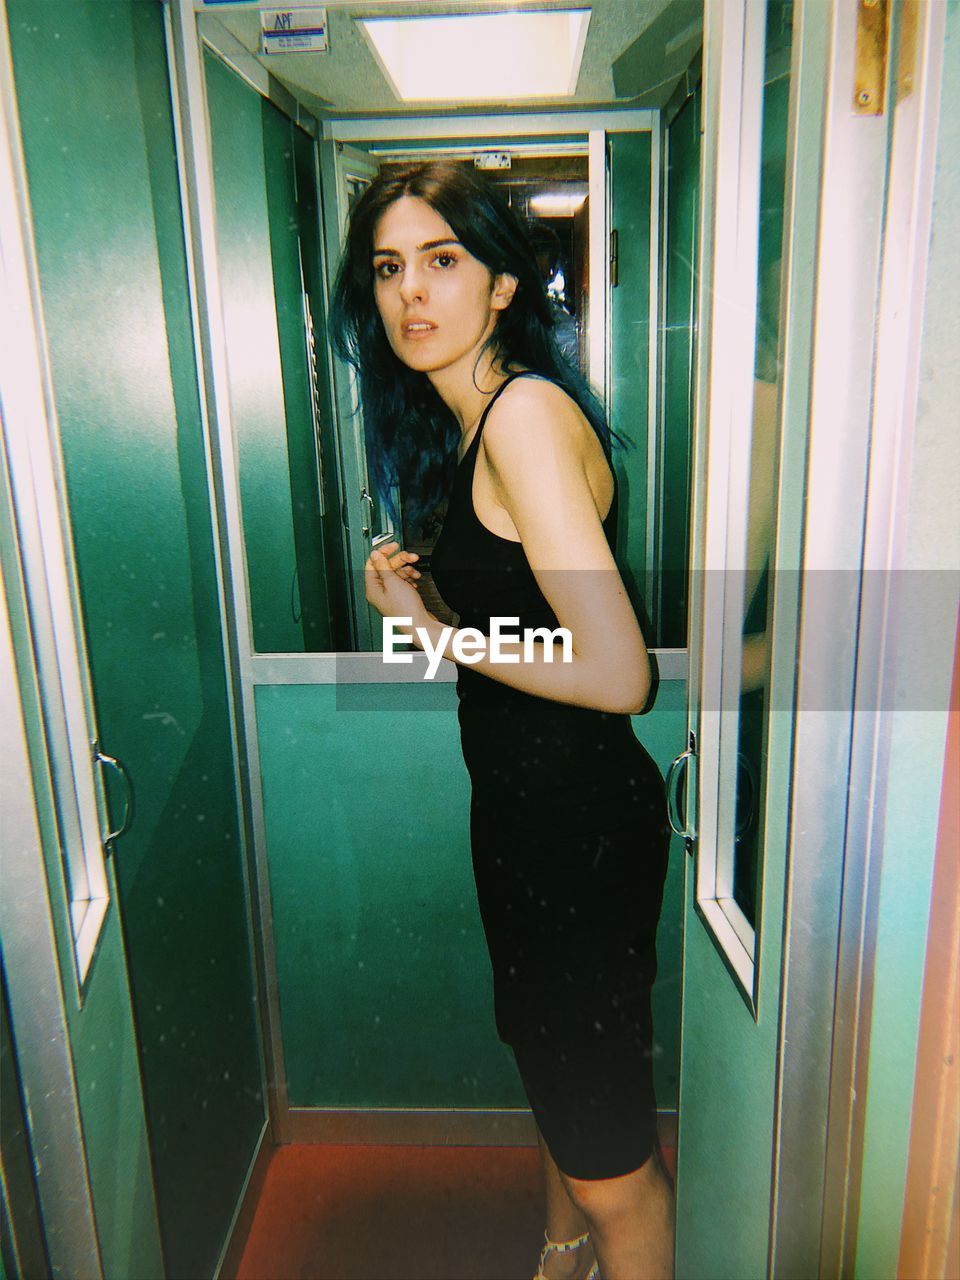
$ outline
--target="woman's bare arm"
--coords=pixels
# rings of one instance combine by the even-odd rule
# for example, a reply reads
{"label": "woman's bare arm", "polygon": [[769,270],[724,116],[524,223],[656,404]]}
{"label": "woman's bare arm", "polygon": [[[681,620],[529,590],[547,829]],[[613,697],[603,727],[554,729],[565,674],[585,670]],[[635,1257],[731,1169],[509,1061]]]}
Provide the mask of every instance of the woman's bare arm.
{"label": "woman's bare arm", "polygon": [[[543,643],[537,644],[533,661],[522,660],[515,666],[492,662],[487,654],[468,664],[479,672],[519,690],[552,700],[618,713],[637,713],[643,708],[650,688],[650,664],[644,639],[603,530],[588,481],[582,448],[584,421],[577,407],[558,387],[532,378],[513,383],[494,406],[484,431],[483,446],[500,502],[513,521],[538,585],[561,625],[572,633],[573,661],[563,664],[559,644],[554,644],[554,661],[546,661]],[[435,645],[443,626],[431,617],[426,627]]]}

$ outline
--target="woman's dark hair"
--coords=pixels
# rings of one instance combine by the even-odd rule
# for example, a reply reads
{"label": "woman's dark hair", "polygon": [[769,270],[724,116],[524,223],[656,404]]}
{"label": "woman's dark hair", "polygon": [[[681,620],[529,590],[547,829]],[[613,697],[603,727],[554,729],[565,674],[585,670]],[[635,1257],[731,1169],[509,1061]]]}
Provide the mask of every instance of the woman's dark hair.
{"label": "woman's dark hair", "polygon": [[504,369],[523,367],[560,385],[576,402],[594,428],[609,459],[613,437],[599,402],[581,375],[562,356],[553,334],[554,314],[527,230],[493,187],[471,169],[451,162],[426,162],[379,174],[365,191],[352,212],[333,298],[331,330],[335,351],[357,369],[371,481],[397,521],[390,486],[398,484],[404,496],[405,513],[413,524],[431,516],[452,485],[461,433],[457,421],[424,374],[409,369],[391,349],[375,303],[372,237],[380,217],[395,200],[407,195],[423,200],[447,222],[462,245],[495,275],[512,275],[519,281],[510,305],[501,312],[488,344]]}

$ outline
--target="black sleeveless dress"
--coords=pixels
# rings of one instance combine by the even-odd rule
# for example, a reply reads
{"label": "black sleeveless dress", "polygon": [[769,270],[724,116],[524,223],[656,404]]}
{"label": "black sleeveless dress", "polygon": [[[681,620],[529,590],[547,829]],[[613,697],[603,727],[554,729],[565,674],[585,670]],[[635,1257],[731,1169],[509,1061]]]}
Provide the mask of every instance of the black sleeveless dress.
{"label": "black sleeveless dress", "polygon": [[[654,1147],[656,1106],[653,1089],[650,991],[656,972],[655,935],[660,911],[670,835],[663,782],[656,765],[634,735],[629,717],[527,695],[461,664],[457,682],[462,750],[472,785],[470,821],[471,847],[479,907],[493,968],[495,1020],[499,1038],[512,1048],[531,1107],[555,1162],[570,1176],[587,1179],[619,1176],[643,1165]],[[443,527],[430,559],[436,589],[460,622],[489,635],[491,616],[519,618],[508,630],[559,625],[518,542],[496,535],[481,523],[473,507],[472,488],[480,437],[491,406],[516,374],[506,380],[491,399],[457,471]],[[617,492],[603,526],[612,546]]]}

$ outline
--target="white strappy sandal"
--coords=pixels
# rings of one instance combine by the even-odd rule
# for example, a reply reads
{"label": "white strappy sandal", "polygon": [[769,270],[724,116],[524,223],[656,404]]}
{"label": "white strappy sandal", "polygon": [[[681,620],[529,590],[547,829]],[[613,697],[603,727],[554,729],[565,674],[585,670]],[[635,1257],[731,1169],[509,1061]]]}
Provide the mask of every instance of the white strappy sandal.
{"label": "white strappy sandal", "polygon": [[[548,1280],[544,1275],[543,1268],[550,1253],[562,1253],[569,1252],[580,1247],[590,1239],[589,1233],[585,1232],[574,1240],[565,1242],[555,1242],[550,1240],[545,1229],[544,1235],[545,1243],[541,1251],[537,1273],[532,1280]],[[585,1280],[600,1280],[598,1262],[595,1261]]]}

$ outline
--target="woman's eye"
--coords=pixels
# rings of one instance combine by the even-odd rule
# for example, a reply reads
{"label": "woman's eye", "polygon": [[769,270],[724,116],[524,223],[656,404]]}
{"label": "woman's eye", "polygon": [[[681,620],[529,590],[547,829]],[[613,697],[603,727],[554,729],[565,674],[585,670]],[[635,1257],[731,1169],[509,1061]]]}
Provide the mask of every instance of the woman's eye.
{"label": "woman's eye", "polygon": [[384,279],[395,274],[399,268],[397,262],[387,261],[375,265],[375,273],[379,278]]}
{"label": "woman's eye", "polygon": [[457,260],[455,255],[447,253],[440,253],[434,259],[434,263],[443,269],[447,269],[455,265]]}

